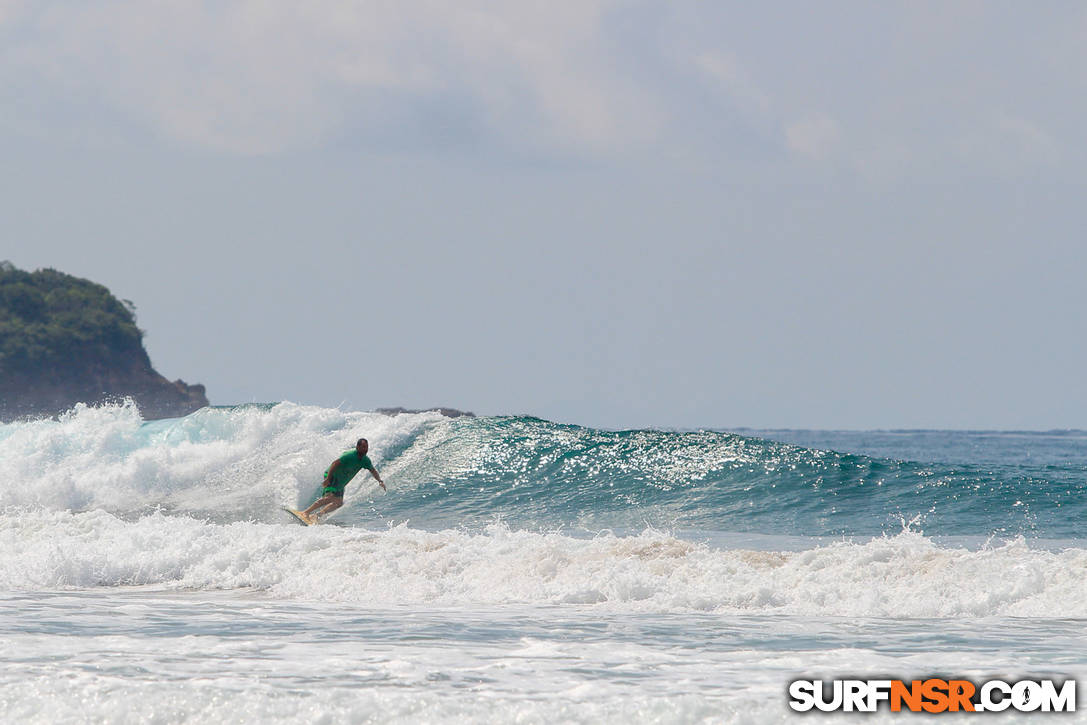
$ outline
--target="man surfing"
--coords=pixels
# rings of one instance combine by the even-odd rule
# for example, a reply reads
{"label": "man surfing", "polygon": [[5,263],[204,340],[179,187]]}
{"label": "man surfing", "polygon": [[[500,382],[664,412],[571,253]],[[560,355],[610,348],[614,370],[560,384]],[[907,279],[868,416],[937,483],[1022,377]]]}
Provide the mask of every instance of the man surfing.
{"label": "man surfing", "polygon": [[378,472],[367,455],[369,442],[364,438],[359,438],[354,450],[348,451],[332,462],[324,474],[322,495],[306,509],[300,513],[300,517],[308,524],[317,523],[318,518],[331,513],[342,506],[344,489],[360,470],[367,469],[373,478],[377,480],[383,491],[388,491]]}

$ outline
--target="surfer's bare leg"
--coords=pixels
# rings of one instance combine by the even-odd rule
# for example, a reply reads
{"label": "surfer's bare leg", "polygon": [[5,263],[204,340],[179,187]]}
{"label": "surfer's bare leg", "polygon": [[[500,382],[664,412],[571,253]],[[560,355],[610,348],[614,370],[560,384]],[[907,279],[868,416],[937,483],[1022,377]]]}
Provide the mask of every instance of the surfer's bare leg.
{"label": "surfer's bare leg", "polygon": [[322,510],[318,512],[317,516],[324,516],[340,508],[343,504],[343,497],[331,497],[325,497],[333,499]]}
{"label": "surfer's bare leg", "polygon": [[319,498],[305,510],[300,512],[307,516],[311,515],[313,511],[336,501],[340,502],[334,507],[337,508],[342,505],[342,497],[337,497],[332,494],[328,494]]}

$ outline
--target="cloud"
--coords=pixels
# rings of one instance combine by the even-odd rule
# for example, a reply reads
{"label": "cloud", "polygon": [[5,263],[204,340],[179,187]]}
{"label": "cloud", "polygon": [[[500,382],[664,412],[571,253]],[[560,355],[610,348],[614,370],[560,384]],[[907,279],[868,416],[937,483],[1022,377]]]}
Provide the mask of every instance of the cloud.
{"label": "cloud", "polygon": [[83,94],[120,110],[166,137],[189,144],[242,153],[268,153],[317,144],[354,126],[372,129],[395,124],[414,108],[420,113],[447,98],[466,107],[482,132],[524,144],[605,154],[652,137],[661,117],[650,97],[621,71],[600,41],[601,24],[613,1],[597,0],[542,5],[526,0],[499,3],[469,0],[460,3],[318,0],[302,3],[269,3],[253,0],[231,3],[115,1],[86,4],[53,2],[24,24],[5,58],[9,79],[29,77],[61,94]]}
{"label": "cloud", "polygon": [[954,171],[953,165],[1049,164],[1070,169],[1082,164],[1079,122],[1084,110],[1083,10],[1033,11],[978,3],[949,9],[937,3],[826,4],[815,10],[782,13],[775,6],[697,2],[643,3],[638,0],[464,0],[454,3],[435,0],[310,0],[304,3],[101,0],[95,2],[0,0],[0,122],[7,133],[119,136],[148,131],[169,143],[229,153],[268,154],[311,149],[345,139],[374,148],[423,150],[455,148],[544,157],[634,158],[684,167],[728,168],[744,178],[761,167],[787,175],[809,161],[828,162],[876,179]]}
{"label": "cloud", "polygon": [[737,105],[754,115],[765,116],[770,113],[772,104],[766,92],[755,83],[746,70],[735,58],[722,52],[710,50],[700,53],[695,60],[696,66],[717,86],[734,99]]}
{"label": "cloud", "polygon": [[790,150],[808,158],[816,160],[822,160],[828,158],[838,143],[840,136],[840,124],[825,114],[820,113],[808,116],[787,124],[785,128],[785,135],[787,144]]}

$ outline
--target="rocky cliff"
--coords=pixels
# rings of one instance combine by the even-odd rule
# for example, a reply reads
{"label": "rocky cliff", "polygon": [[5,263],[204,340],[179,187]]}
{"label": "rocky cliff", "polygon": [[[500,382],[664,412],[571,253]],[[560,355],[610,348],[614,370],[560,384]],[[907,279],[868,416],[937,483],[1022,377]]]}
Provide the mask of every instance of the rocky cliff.
{"label": "rocky cliff", "polygon": [[29,416],[57,415],[78,403],[98,404],[130,397],[135,401],[145,419],[183,416],[209,404],[203,386],[168,380],[153,369],[142,343],[143,332],[135,325],[134,307],[131,302],[118,300],[102,285],[49,269],[26,273],[6,262],[0,263],[0,420],[8,421]]}

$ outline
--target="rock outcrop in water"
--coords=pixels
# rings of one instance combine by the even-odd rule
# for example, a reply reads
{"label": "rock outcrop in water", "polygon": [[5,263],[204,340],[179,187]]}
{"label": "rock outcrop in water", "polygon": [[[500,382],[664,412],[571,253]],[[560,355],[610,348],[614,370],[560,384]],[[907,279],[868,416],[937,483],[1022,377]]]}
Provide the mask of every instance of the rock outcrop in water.
{"label": "rock outcrop in water", "polygon": [[136,325],[132,302],[118,300],[102,285],[48,268],[31,273],[16,269],[10,262],[1,262],[0,267],[0,420],[57,415],[79,403],[98,404],[130,397],[135,401],[145,419],[182,416],[209,405],[203,385],[168,380],[154,370],[142,342],[143,333]]}
{"label": "rock outcrop in water", "polygon": [[442,407],[419,409],[409,409],[401,407],[391,407],[389,408],[377,408],[375,412],[387,415],[393,416],[401,414],[408,414],[430,412],[437,412],[443,416],[452,418],[463,417],[475,417],[474,413],[446,407]]}

